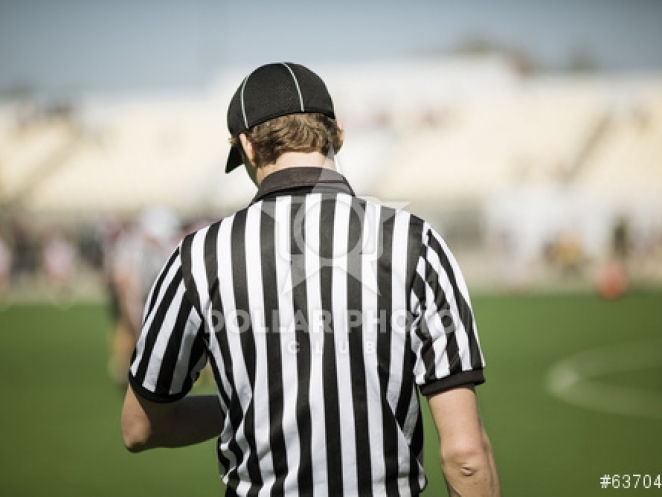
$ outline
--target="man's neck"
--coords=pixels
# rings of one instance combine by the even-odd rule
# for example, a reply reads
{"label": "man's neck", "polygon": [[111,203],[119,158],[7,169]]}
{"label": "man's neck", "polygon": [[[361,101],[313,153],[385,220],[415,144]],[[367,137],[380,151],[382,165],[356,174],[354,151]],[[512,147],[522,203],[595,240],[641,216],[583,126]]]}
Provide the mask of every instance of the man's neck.
{"label": "man's neck", "polygon": [[256,171],[256,182],[258,186],[269,175],[283,169],[299,167],[316,167],[336,170],[335,164],[332,157],[327,157],[318,152],[307,153],[293,152],[287,152],[279,157],[275,164],[269,164],[259,168]]}

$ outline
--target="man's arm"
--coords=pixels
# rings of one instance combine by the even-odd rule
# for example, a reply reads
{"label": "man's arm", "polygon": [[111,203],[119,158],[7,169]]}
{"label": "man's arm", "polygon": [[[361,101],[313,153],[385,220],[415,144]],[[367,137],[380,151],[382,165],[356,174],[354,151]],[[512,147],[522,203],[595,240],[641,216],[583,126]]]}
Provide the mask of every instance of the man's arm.
{"label": "man's arm", "polygon": [[159,447],[180,447],[196,444],[218,436],[221,432],[224,417],[219,404],[218,399],[215,395],[195,396],[188,396],[174,402],[166,403],[157,403],[149,401],[137,395],[129,385],[124,403],[121,420],[121,426],[124,443],[129,451],[136,452]]}
{"label": "man's arm", "polygon": [[490,442],[480,420],[476,396],[472,385],[452,389],[428,397],[429,406],[439,435],[440,445],[441,468],[444,474],[450,497],[501,497],[500,485]]}

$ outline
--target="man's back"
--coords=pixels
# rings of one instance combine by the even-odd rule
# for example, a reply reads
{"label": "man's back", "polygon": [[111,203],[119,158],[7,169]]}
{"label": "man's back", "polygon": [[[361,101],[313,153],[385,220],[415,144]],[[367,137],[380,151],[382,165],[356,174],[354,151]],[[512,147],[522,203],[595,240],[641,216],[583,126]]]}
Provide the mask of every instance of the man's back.
{"label": "man's back", "polygon": [[[313,191],[303,194],[275,193],[187,238],[182,242],[179,262],[187,298],[208,328],[204,331],[226,418],[219,444],[219,459],[230,491],[243,495],[250,490],[273,488],[276,494],[323,487],[332,495],[407,495],[419,493],[425,481],[420,462],[423,438],[416,384],[432,383],[451,372],[436,371],[436,351],[449,354],[454,349],[435,348],[426,326],[419,325],[427,285],[417,271],[432,281],[438,279],[425,265],[430,227],[414,216],[353,197],[349,192]],[[201,345],[192,349],[192,358],[172,371],[172,381],[180,381],[192,373],[181,368],[199,364],[206,353]],[[483,368],[479,349],[465,367],[474,374]],[[176,392],[182,385],[169,383],[169,374],[158,375],[163,391]],[[462,369],[460,355],[446,358],[446,364]],[[460,311],[449,310],[447,318],[459,317]],[[467,330],[465,342],[476,340]],[[451,308],[443,301],[438,311]]]}

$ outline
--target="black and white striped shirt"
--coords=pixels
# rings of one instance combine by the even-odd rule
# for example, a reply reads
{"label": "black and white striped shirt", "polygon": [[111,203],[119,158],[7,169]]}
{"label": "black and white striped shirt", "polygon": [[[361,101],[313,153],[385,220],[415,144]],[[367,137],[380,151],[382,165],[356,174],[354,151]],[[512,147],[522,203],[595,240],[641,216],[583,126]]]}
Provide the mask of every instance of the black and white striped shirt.
{"label": "black and white striped shirt", "polygon": [[484,362],[466,286],[457,264],[442,238],[429,224],[414,215],[357,198],[341,174],[316,168],[293,168],[271,174],[263,182],[249,207],[184,238],[155,281],[145,309],[144,326],[131,364],[130,382],[138,394],[155,401],[175,401],[188,393],[207,360],[213,368],[224,418],[222,433],[218,440],[218,459],[228,495],[403,496],[419,494],[426,482],[422,466],[423,434],[418,392],[427,395],[460,385],[482,383]]}

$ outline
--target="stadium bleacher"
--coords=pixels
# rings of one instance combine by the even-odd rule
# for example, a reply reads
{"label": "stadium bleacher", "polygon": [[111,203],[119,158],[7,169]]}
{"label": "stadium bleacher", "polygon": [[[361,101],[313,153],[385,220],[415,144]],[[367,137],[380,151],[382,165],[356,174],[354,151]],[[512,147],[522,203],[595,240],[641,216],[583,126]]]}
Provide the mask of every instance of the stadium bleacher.
{"label": "stadium bleacher", "polygon": [[[336,106],[346,128],[346,147],[338,157],[343,171],[360,194],[404,206],[439,225],[451,240],[470,241],[465,247],[484,251],[491,240],[506,227],[519,226],[531,257],[539,257],[550,238],[572,225],[580,231],[591,258],[604,256],[615,216],[630,215],[635,225],[645,218],[649,231],[662,234],[662,159],[662,77],[552,76],[518,75],[508,60],[491,57],[484,60],[409,62],[326,67],[322,69],[337,97]],[[228,147],[224,110],[238,79],[232,72],[207,93],[191,95],[141,95],[83,100],[61,115],[25,113],[25,103],[5,102],[0,107],[0,204],[37,217],[41,215],[86,218],[106,213],[134,214],[151,205],[166,205],[183,216],[201,213],[214,217],[245,205],[255,190],[243,173],[222,174]],[[515,209],[503,199],[520,202]],[[528,229],[535,225],[546,225],[546,229]]]}
{"label": "stadium bleacher", "polygon": [[662,85],[657,84],[638,89],[637,95],[625,106],[612,107],[608,129],[603,138],[577,178],[577,184],[588,193],[623,200],[638,198],[644,196],[662,198]]}

